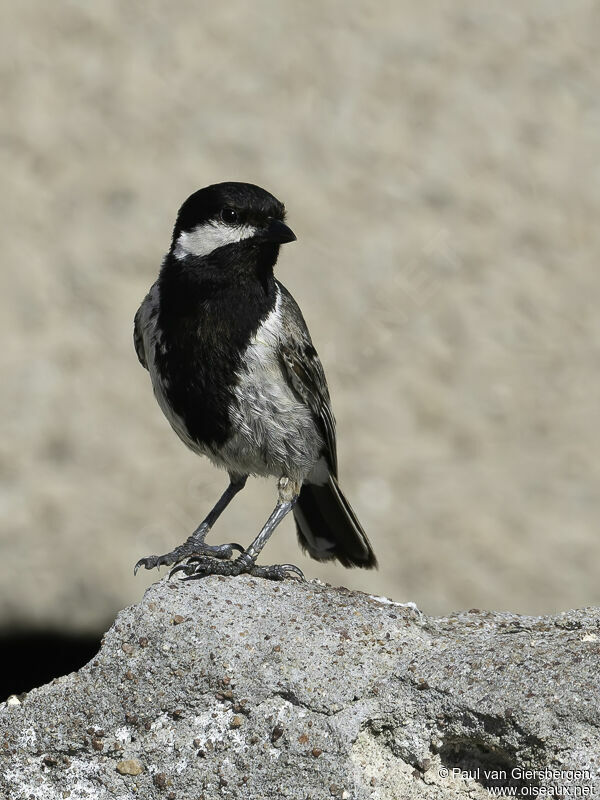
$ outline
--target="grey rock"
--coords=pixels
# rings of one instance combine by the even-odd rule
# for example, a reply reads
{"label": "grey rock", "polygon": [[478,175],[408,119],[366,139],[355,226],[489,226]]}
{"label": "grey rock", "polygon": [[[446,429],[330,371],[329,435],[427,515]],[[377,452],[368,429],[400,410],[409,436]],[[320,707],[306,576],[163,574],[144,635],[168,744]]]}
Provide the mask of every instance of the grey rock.
{"label": "grey rock", "polygon": [[355,799],[489,797],[488,789],[509,785],[531,795],[542,788],[593,793],[600,790],[600,685],[598,678],[600,610],[588,608],[542,619],[474,610],[442,618],[426,618],[416,607],[317,583],[273,583],[255,579],[213,577],[198,581],[162,580],[149,588],[140,604],[123,610],[105,636],[100,652],[87,666],[0,707],[0,795],[9,799],[160,798],[194,800],[218,798]]}

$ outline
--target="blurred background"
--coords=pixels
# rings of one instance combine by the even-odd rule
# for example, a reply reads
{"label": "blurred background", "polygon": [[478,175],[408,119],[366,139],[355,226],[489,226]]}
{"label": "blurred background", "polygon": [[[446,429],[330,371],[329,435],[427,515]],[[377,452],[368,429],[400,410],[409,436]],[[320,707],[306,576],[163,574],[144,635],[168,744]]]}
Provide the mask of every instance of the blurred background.
{"label": "blurred background", "polygon": [[[4,3],[0,53],[2,171],[0,497],[2,547],[0,628],[15,655],[28,636],[56,633],[90,648],[121,607],[137,601],[157,573],[131,574],[138,557],[171,549],[191,532],[226,485],[226,476],[185,449],[162,416],[132,346],[132,317],[158,271],[180,202],[202,185],[224,180],[255,181],[284,201],[299,242],[283,249],[276,273],[298,299],[327,372],[337,420],[342,484],[370,536],[382,566],[373,573],[314,563],[299,554],[291,521],[285,522],[264,553],[263,562],[294,561],[311,577],[418,604],[424,612],[439,614],[472,607],[540,614],[600,602],[599,476],[600,298],[600,116],[600,8],[592,0],[479,3],[475,0],[276,2],[61,2]],[[253,480],[215,527],[211,540],[250,542],[275,503],[275,482]]]}

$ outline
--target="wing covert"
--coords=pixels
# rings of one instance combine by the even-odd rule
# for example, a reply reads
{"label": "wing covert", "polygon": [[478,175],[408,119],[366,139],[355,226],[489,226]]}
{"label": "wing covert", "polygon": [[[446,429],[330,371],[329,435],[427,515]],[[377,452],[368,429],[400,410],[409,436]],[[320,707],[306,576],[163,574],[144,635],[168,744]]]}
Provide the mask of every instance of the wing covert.
{"label": "wing covert", "polygon": [[134,344],[138,359],[144,368],[148,369],[145,351],[143,334],[142,315],[143,303],[136,313],[134,320],[134,327],[133,336]]}
{"label": "wing covert", "polygon": [[289,381],[293,389],[308,406],[314,414],[327,447],[328,460],[332,473],[337,476],[337,457],[335,420],[331,407],[329,392],[322,364],[310,338],[309,333],[299,308],[292,297],[280,283],[282,314],[286,324],[286,336],[280,341],[280,355]]}

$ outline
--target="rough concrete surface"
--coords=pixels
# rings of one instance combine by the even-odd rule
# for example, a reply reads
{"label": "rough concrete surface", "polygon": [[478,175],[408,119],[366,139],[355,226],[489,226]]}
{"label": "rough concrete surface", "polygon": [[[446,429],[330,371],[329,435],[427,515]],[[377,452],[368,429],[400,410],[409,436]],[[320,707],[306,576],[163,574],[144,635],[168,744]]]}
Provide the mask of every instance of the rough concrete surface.
{"label": "rough concrete surface", "polygon": [[[144,554],[167,551],[190,533],[224,488],[226,476],[185,450],[164,420],[133,350],[130,333],[135,310],[157,273],[180,202],[197,187],[227,178],[261,183],[285,201],[298,241],[284,250],[277,271],[303,309],[328,376],[338,426],[341,481],[380,557],[380,572],[345,571],[307,561],[297,551],[291,521],[284,525],[265,553],[267,561],[296,561],[309,576],[416,603],[430,614],[474,606],[537,614],[599,604],[600,428],[598,424],[600,315],[600,136],[599,9],[593,0],[506,2],[411,0],[200,2],[196,0],[86,3],[21,0],[4,4],[0,34],[1,146],[0,437],[0,623],[103,630],[119,609],[136,601],[151,575],[131,580],[132,565]],[[275,502],[274,482],[252,481],[219,522],[212,540],[251,542]]]}
{"label": "rough concrete surface", "polygon": [[277,584],[253,578],[210,578],[192,582],[162,581],[149,588],[140,604],[123,610],[105,637],[101,652],[85,667],[0,707],[0,789],[7,800],[111,800],[137,797],[176,800],[225,798],[318,800],[335,797],[351,800],[405,800],[409,798],[487,798],[494,787],[514,787],[520,797],[537,790],[600,792],[600,687],[597,667],[600,650],[600,610],[587,609],[544,618],[472,611],[441,618],[424,617],[415,607],[315,582]]}

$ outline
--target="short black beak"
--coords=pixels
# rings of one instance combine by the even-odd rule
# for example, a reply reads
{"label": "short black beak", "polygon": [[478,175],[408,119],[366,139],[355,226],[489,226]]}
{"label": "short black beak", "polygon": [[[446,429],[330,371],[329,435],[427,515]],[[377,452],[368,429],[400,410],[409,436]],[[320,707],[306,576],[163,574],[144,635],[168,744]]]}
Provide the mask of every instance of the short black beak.
{"label": "short black beak", "polygon": [[280,244],[295,241],[297,237],[289,227],[279,219],[274,218],[270,218],[264,233],[264,239],[269,242]]}

